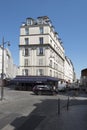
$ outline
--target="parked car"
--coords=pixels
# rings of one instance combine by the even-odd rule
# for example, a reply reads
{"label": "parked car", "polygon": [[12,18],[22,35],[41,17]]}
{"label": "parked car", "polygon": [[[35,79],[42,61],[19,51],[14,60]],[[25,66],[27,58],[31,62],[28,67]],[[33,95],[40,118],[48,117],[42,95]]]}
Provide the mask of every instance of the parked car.
{"label": "parked car", "polygon": [[74,82],[75,83],[71,83],[69,87],[71,91],[72,90],[79,90],[79,84]]}
{"label": "parked car", "polygon": [[52,86],[48,85],[37,85],[33,88],[33,92],[38,95],[47,94],[54,94],[55,92]]}

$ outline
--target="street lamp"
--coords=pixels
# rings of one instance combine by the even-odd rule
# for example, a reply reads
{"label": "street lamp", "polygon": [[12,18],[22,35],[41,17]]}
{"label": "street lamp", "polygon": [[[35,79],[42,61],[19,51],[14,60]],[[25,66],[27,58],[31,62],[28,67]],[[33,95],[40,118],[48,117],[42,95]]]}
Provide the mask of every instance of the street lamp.
{"label": "street lamp", "polygon": [[3,82],[4,78],[4,46],[7,42],[9,47],[10,45],[9,41],[4,42],[4,38],[3,36],[2,43],[2,70],[1,77],[2,81],[1,90],[1,100],[3,100],[4,92],[4,80]]}

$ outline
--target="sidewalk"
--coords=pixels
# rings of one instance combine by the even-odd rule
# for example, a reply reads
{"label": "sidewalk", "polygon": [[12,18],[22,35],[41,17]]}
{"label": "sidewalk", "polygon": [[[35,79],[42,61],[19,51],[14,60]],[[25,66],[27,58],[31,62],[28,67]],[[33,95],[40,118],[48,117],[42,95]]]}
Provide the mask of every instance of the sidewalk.
{"label": "sidewalk", "polygon": [[87,105],[79,105],[77,106],[73,106],[69,107],[69,108],[68,112],[67,110],[63,110],[60,114],[59,116],[57,113],[56,113],[47,119],[42,122],[39,126],[39,127],[34,130],[87,130]]}

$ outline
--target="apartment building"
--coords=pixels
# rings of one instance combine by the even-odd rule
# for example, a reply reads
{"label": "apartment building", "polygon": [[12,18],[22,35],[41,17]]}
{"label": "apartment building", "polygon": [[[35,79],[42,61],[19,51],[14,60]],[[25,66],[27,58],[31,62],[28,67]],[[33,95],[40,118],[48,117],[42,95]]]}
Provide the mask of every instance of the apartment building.
{"label": "apartment building", "polygon": [[65,56],[64,69],[64,80],[68,83],[73,83],[74,80],[75,82],[75,73],[74,66],[71,60],[66,56]]}
{"label": "apartment building", "polygon": [[42,17],[37,17],[37,19],[30,18],[26,18],[26,20],[20,27],[19,47],[19,75],[16,76],[16,78],[14,78],[12,82],[15,83],[17,88],[19,89],[32,90],[32,87],[36,85],[37,84],[47,84],[49,85],[58,87],[58,81],[71,82],[71,84],[74,80],[75,76],[74,67],[70,59],[65,56],[65,51],[62,42],[51,21],[48,16],[40,16]]}
{"label": "apartment building", "polygon": [[[9,49],[4,48],[4,67],[3,65],[4,69],[3,67],[4,71],[4,79],[11,79],[15,77],[17,76],[15,75],[19,74],[17,72],[18,68],[16,65],[15,69],[15,73],[14,70],[14,66],[13,59],[11,53]],[[0,78],[1,80],[2,68],[2,47],[0,47]]]}
{"label": "apartment building", "polygon": [[64,67],[65,53],[64,48],[62,44],[61,40],[58,35],[58,34],[55,30],[54,26],[52,24],[51,20],[46,16],[41,16],[43,17],[39,17],[36,19],[31,18],[27,18],[25,22],[21,25],[20,29],[19,54],[19,76],[17,76],[14,80],[14,82],[18,83],[18,86],[22,86],[22,87],[27,89],[28,87],[26,86],[34,86],[34,85],[39,83],[52,85],[57,87],[58,85],[58,80],[63,79],[64,79]]}
{"label": "apartment building", "polygon": [[19,57],[20,61],[19,62],[20,76],[48,76],[53,77],[59,79],[64,79],[64,67],[65,53],[64,48],[62,44],[61,40],[58,35],[58,34],[55,30],[54,26],[53,26],[51,21],[48,16],[44,16],[40,17],[36,18],[38,19],[28,18],[27,18],[25,22],[21,25],[20,29],[20,33],[19,50]]}

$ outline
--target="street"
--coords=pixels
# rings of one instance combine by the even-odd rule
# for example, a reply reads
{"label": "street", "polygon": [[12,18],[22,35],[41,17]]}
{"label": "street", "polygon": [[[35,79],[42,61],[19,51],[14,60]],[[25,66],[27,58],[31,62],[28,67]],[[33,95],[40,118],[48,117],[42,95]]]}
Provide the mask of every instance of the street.
{"label": "street", "polygon": [[[61,128],[58,125],[58,122],[56,122],[56,119],[62,118],[62,115],[66,113],[67,113],[67,108],[68,94],[69,96],[69,104],[70,106],[68,111],[70,111],[72,109],[77,109],[77,108],[73,108],[73,106],[80,106],[79,109],[83,107],[81,106],[85,106],[84,109],[87,108],[87,96],[86,95],[81,93],[80,96],[74,97],[76,96],[71,96],[74,94],[72,94],[73,92],[60,93],[57,95],[38,95],[38,96],[33,93],[34,92],[28,91],[18,91],[8,88],[4,88],[4,97],[3,101],[0,101],[0,130],[52,130],[50,129],[55,130],[59,128],[57,127]],[[60,99],[60,114],[58,114],[58,99]],[[54,122],[55,125],[53,125],[54,127],[49,128],[53,124],[50,122]],[[87,126],[86,128],[85,130],[87,129]],[[81,113],[81,110],[80,111]],[[63,128],[61,129],[62,130]]]}
{"label": "street", "polygon": [[[6,130],[8,126],[6,125],[11,124],[10,129],[18,128],[21,124],[22,123],[23,123],[23,121],[27,120],[27,118],[29,118],[32,114],[33,112],[36,115],[41,115],[41,116],[43,115],[44,117],[53,112],[53,106],[56,105],[55,109],[57,112],[57,101],[58,97],[56,96],[38,96],[33,94],[33,92],[25,91],[20,91],[12,90],[8,88],[4,88],[4,100],[2,101],[0,101],[0,129],[1,129],[6,126]],[[11,122],[16,122],[16,119],[18,123],[15,123],[15,125]],[[20,120],[22,121],[21,123]]]}

